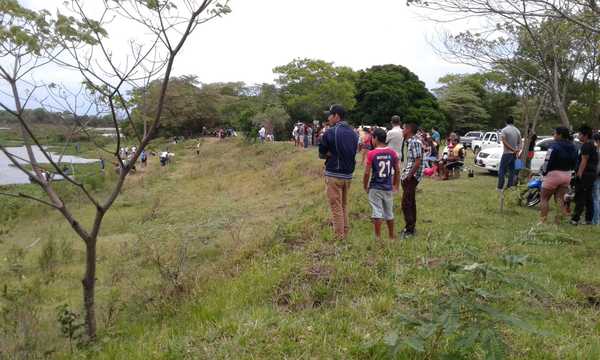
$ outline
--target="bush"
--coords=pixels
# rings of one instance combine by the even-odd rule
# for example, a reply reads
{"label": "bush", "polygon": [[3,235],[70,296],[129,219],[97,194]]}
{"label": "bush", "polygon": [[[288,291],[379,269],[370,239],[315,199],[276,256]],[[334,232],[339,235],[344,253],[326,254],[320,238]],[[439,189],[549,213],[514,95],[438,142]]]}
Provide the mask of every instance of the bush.
{"label": "bush", "polygon": [[6,258],[8,267],[7,270],[19,278],[23,277],[24,270],[25,250],[18,246],[14,245],[8,250]]}
{"label": "bush", "polygon": [[40,294],[41,284],[35,282],[29,285],[23,285],[12,289],[5,285],[0,296],[0,359],[24,359],[37,358],[40,343],[39,328],[39,317],[41,296]]}
{"label": "bush", "polygon": [[40,254],[38,258],[38,264],[41,271],[49,278],[53,278],[56,273],[59,262],[58,251],[53,237],[50,237],[44,245]]}

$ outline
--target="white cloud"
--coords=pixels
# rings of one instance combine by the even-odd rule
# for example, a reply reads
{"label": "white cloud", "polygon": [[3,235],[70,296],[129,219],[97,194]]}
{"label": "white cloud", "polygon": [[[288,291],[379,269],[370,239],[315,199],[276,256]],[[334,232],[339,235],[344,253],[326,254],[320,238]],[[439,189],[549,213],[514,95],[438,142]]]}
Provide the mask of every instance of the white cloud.
{"label": "white cloud", "polygon": [[[234,81],[243,81],[247,83],[273,82],[272,68],[285,64],[297,57],[319,58],[357,69],[388,63],[404,65],[416,74],[431,88],[436,87],[438,78],[450,72],[465,72],[474,70],[465,66],[448,64],[436,55],[427,40],[437,35],[434,25],[418,17],[412,8],[406,7],[404,0],[371,0],[367,2],[352,0],[232,0],[230,4],[233,12],[224,17],[198,27],[175,62],[174,75],[196,74],[201,82]],[[108,28],[115,43],[140,35],[129,23],[117,23]],[[45,80],[75,82],[74,74],[62,72],[46,72],[35,75]],[[38,9],[44,7],[52,12],[63,3],[59,0],[26,0],[25,4]]]}

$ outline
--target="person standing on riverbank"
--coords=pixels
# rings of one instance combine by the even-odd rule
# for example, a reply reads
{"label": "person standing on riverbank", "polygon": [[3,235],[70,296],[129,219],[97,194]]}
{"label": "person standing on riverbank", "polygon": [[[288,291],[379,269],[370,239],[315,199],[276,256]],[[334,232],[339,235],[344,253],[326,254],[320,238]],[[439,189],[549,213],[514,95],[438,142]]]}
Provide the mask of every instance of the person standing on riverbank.
{"label": "person standing on riverbank", "polygon": [[371,217],[373,224],[375,236],[377,240],[381,240],[381,229],[384,221],[387,223],[389,239],[395,239],[393,200],[393,193],[398,190],[400,175],[399,159],[396,151],[386,145],[386,130],[377,127],[373,132],[372,139],[375,149],[369,152],[367,156],[367,163],[365,169],[363,180],[363,186],[368,195],[368,199],[372,209],[372,213]]}
{"label": "person standing on riverbank", "polygon": [[325,170],[326,194],[331,209],[333,226],[336,238],[343,239],[347,237],[349,230],[348,210],[347,205],[350,187],[356,164],[355,156],[357,152],[358,136],[345,120],[346,112],[344,108],[340,105],[333,105],[326,114],[328,117],[328,122],[331,127],[324,133],[319,146],[319,157],[325,160]]}
{"label": "person standing on riverbank", "polygon": [[408,143],[408,147],[405,165],[401,177],[401,182],[403,190],[402,202],[402,206],[405,222],[405,227],[401,234],[401,238],[407,238],[415,235],[417,218],[416,191],[418,184],[422,176],[424,166],[423,159],[423,149],[421,141],[417,135],[417,126],[415,122],[410,122],[404,125],[404,138]]}

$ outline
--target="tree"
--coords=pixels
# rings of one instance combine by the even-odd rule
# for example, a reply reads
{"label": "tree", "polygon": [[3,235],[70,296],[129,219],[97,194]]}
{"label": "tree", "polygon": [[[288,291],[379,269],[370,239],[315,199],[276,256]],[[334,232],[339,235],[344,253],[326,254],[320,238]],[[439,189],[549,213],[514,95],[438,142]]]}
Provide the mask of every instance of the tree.
{"label": "tree", "polygon": [[257,114],[251,119],[258,129],[263,125],[269,131],[273,133],[276,139],[286,139],[288,136],[288,124],[290,124],[290,117],[282,106],[270,106],[263,111]]}
{"label": "tree", "polygon": [[[213,128],[222,124],[219,108],[226,98],[236,96],[229,94],[232,89],[221,84],[209,84],[201,87],[195,76],[183,76],[170,79],[164,102],[164,113],[161,119],[161,124],[158,134],[164,136],[189,136],[200,133],[203,127]],[[162,80],[156,80],[146,88],[137,88],[132,93],[131,104],[134,108],[132,115],[141,119],[146,119],[155,113],[162,84]]]}
{"label": "tree", "polygon": [[563,19],[572,23],[582,30],[598,34],[600,31],[600,6],[596,0],[529,0],[525,1],[497,0],[407,0],[407,5],[415,5],[437,11],[442,11],[447,13],[453,15],[455,19],[462,19],[474,16],[485,15],[491,12],[508,18],[517,14],[533,19],[550,17],[556,19]]}
{"label": "tree", "polygon": [[[0,145],[0,149],[15,167],[27,175],[31,181],[42,189],[46,198],[37,197],[24,193],[0,193],[4,195],[35,201],[59,212],[86,245],[86,268],[82,281],[86,331],[90,341],[96,338],[95,292],[96,278],[96,246],[103,219],[121,192],[125,180],[141,153],[157,133],[162,118],[167,90],[175,60],[191,34],[199,25],[230,12],[227,2],[186,0],[181,2],[154,0],[108,0],[103,3],[104,10],[92,17],[80,0],[72,0],[68,5],[69,16],[60,13],[52,20],[48,11],[34,12],[23,7],[15,0],[0,1],[1,20],[0,33],[1,51],[0,78],[11,90],[14,107],[2,102],[0,106],[18,121],[27,152],[29,170],[6,148]],[[78,72],[81,76],[87,98],[99,111],[110,116],[117,135],[117,143],[114,149],[101,148],[117,160],[119,171],[118,178],[106,199],[98,199],[85,184],[63,172],[60,162],[56,162],[44,148],[24,117],[24,107],[40,86],[26,78],[50,63]],[[137,149],[130,160],[123,159],[119,152],[120,144],[119,111],[131,124],[135,125],[125,92],[128,88],[139,87],[139,83],[149,84],[158,78],[162,79],[155,109],[142,134],[136,133]],[[33,145],[38,147],[53,171],[60,175],[87,200],[95,214],[92,225],[81,222],[54,187],[52,177],[43,176],[43,169],[33,151]],[[140,26],[153,36],[149,42],[129,42],[131,53],[124,61],[119,61],[118,53],[112,51],[106,40],[108,34],[104,26],[116,17],[120,17]],[[81,108],[77,106],[79,93],[70,93],[66,87],[52,95],[56,85],[50,84],[48,89],[52,98],[66,107],[77,127],[85,129],[79,121]]]}
{"label": "tree", "polygon": [[518,98],[509,88],[506,75],[496,72],[472,73],[474,74],[446,75],[437,81],[445,85],[435,90],[441,108],[448,117],[453,129],[463,131],[474,129],[497,128],[503,126],[507,116],[514,112],[514,108],[518,102]]}
{"label": "tree", "polygon": [[477,89],[466,81],[464,76],[449,75],[437,80],[445,86],[435,90],[441,108],[444,112],[449,120],[449,125],[451,130],[465,131],[485,128],[489,121],[490,115],[484,107],[482,94],[478,93]]}
{"label": "tree", "polygon": [[[587,54],[585,45],[589,43],[590,34],[594,33],[572,21],[566,20],[538,1],[489,1],[479,0],[469,1],[457,0],[441,1],[430,2],[410,1],[431,10],[438,11],[445,15],[444,22],[472,17],[485,17],[487,25],[476,30],[447,35],[443,42],[441,53],[451,61],[469,64],[485,70],[502,71],[511,76],[524,79],[528,82],[535,81],[538,89],[536,96],[547,96],[562,124],[571,127],[567,109],[569,103],[567,90],[570,83],[582,74],[581,67]],[[573,13],[573,16],[587,17],[586,13]],[[523,82],[515,81],[514,86]]]}
{"label": "tree", "polygon": [[248,140],[255,139],[259,124],[263,124],[274,131],[276,138],[281,138],[288,129],[291,123],[290,118],[283,106],[279,89],[274,84],[261,84],[259,85],[243,86],[239,87],[238,96],[224,103],[219,110],[224,123],[239,128]]}
{"label": "tree", "polygon": [[424,127],[438,126],[443,132],[449,126],[443,113],[439,108],[437,100],[426,88],[424,83],[413,73],[405,67],[398,65],[384,65],[382,66],[375,66],[359,72],[356,84],[357,93],[356,97],[357,105],[351,116],[353,122],[357,124],[363,123],[383,125],[388,124],[392,115],[399,115],[403,118],[419,122]]}
{"label": "tree", "polygon": [[323,117],[323,113],[331,104],[340,104],[350,111],[355,105],[355,88],[354,84],[355,74],[353,70],[347,67],[337,67],[330,63],[322,60],[302,59],[296,59],[286,65],[277,67],[273,70],[277,76],[276,83],[281,86],[281,97],[287,112],[294,121],[301,121],[310,122]]}

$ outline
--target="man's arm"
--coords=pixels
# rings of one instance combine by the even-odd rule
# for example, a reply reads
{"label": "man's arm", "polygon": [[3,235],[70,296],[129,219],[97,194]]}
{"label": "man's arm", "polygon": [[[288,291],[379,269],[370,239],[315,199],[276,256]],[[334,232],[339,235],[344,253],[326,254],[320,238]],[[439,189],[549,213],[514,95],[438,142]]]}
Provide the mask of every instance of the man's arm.
{"label": "man's arm", "polygon": [[416,159],[413,167],[410,171],[410,173],[409,178],[415,176],[416,172],[420,167],[421,166],[422,158],[420,157]]}
{"label": "man's arm", "polygon": [[371,163],[368,161],[366,166],[363,178],[363,187],[366,192],[368,192],[370,179],[371,175]]}
{"label": "man's arm", "polygon": [[319,144],[319,158],[322,159],[327,159],[330,151],[327,139],[327,133],[326,131],[323,135],[321,140]]}
{"label": "man's arm", "polygon": [[399,159],[396,159],[395,163],[394,164],[394,168],[393,187],[393,191],[396,192],[398,191],[400,182],[400,170]]}
{"label": "man's arm", "polygon": [[576,176],[581,179],[583,176],[584,171],[587,166],[589,159],[590,156],[588,155],[582,155],[580,164]]}
{"label": "man's arm", "polygon": [[553,148],[549,148],[547,151],[545,159],[543,166],[542,164],[541,173],[542,175],[546,175],[548,172],[548,168],[551,162],[553,161],[554,157],[554,153]]}

